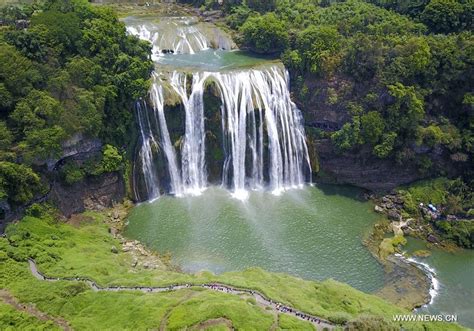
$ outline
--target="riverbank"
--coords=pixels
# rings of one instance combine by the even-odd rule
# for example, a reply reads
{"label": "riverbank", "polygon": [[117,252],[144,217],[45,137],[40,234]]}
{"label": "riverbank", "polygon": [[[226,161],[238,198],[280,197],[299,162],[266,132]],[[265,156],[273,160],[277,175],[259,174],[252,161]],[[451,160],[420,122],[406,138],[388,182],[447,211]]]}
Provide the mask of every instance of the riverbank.
{"label": "riverbank", "polygon": [[[74,329],[86,329],[90,327],[113,326],[117,329],[130,328],[149,328],[158,327],[163,323],[165,328],[192,326],[213,319],[224,317],[231,320],[234,328],[249,328],[257,326],[262,329],[270,329],[273,324],[285,328],[312,329],[313,325],[290,316],[269,312],[250,300],[226,293],[204,291],[193,287],[172,292],[146,293],[137,291],[107,292],[95,292],[84,284],[72,281],[44,282],[32,277],[26,259],[34,258],[41,270],[50,277],[63,278],[87,277],[102,287],[122,286],[127,287],[164,287],[176,284],[227,284],[231,287],[249,289],[260,293],[268,299],[335,323],[367,323],[375,321],[393,326],[392,314],[407,314],[408,311],[390,304],[379,298],[353,289],[346,285],[330,280],[322,282],[307,281],[282,274],[268,273],[256,267],[242,272],[230,272],[218,276],[205,272],[193,275],[171,271],[164,262],[151,269],[140,263],[134,265],[132,252],[123,249],[129,245],[120,242],[120,238],[114,238],[114,228],[118,230],[123,219],[117,217],[123,210],[121,206],[115,215],[113,210],[97,213],[88,212],[66,224],[47,214],[28,216],[20,222],[10,225],[5,238],[0,239],[3,252],[0,270],[0,287],[10,292],[19,302],[32,303],[41,311],[67,320]],[[437,324],[447,328],[458,329],[456,324]]]}

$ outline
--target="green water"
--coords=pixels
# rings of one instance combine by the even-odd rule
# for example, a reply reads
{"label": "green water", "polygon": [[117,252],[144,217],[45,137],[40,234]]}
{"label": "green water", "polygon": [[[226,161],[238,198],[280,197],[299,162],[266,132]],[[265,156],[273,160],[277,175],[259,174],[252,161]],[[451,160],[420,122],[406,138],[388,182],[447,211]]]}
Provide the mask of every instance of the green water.
{"label": "green water", "polygon": [[[439,287],[438,294],[430,305],[417,310],[418,313],[425,314],[457,314],[459,323],[474,329],[474,251],[470,250],[463,250],[452,253],[439,249],[433,249],[430,256],[426,258],[416,258],[416,260],[426,263],[435,270],[436,276],[439,282]],[[420,240],[409,238],[405,249],[409,254],[420,249],[426,249],[426,244]]]}
{"label": "green water", "polygon": [[306,279],[322,280],[332,278],[368,292],[375,291],[383,285],[383,269],[363,245],[361,241],[377,218],[371,204],[356,199],[358,191],[353,188],[327,187],[308,187],[302,190],[291,190],[278,197],[267,192],[251,192],[248,200],[244,202],[232,198],[228,191],[218,188],[209,188],[201,196],[180,198],[164,196],[151,203],[144,203],[136,207],[129,216],[129,223],[125,232],[126,236],[143,242],[161,252],[171,252],[175,262],[187,271],[210,270],[217,273],[257,266],[270,271],[289,273]]}
{"label": "green water", "polygon": [[250,68],[267,64],[280,63],[268,57],[260,57],[245,51],[236,50],[231,51],[208,49],[195,54],[167,54],[160,57],[157,63],[160,69],[175,69],[178,67],[182,70],[189,70],[222,71],[236,69]]}

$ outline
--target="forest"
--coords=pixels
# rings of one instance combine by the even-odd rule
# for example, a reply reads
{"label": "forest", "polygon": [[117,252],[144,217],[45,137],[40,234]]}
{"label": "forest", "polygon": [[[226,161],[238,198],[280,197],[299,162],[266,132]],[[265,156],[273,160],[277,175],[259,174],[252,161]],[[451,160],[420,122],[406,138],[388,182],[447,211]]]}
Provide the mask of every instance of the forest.
{"label": "forest", "polygon": [[[102,156],[88,162],[81,168],[76,167],[64,170],[65,180],[70,183],[81,180],[85,176],[95,175],[120,169],[124,153],[134,126],[133,102],[147,94],[152,66],[149,56],[150,48],[149,44],[125,33],[125,28],[110,8],[92,7],[85,1],[46,1],[45,3],[20,6],[6,6],[1,9],[2,23],[0,37],[0,142],[0,200],[6,199],[12,206],[28,203],[36,196],[47,191],[47,186],[38,173],[44,170],[48,163],[57,162],[62,152],[62,143],[74,137],[100,138],[104,143]],[[26,30],[21,22],[27,21],[29,25]]]}
{"label": "forest", "polygon": [[[126,0],[0,0],[0,329],[88,330],[99,329],[340,330],[462,330],[473,326],[474,175],[474,4],[473,0],[187,0],[165,1]],[[459,316],[459,320],[406,322],[394,316]]]}

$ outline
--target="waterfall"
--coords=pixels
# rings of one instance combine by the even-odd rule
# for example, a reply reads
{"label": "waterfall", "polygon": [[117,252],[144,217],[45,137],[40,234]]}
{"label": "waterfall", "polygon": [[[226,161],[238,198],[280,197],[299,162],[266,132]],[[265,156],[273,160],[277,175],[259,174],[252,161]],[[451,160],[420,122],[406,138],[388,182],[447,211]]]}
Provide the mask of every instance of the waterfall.
{"label": "waterfall", "polygon": [[183,17],[181,18],[162,18],[160,22],[152,24],[141,22],[136,22],[131,18],[126,19],[127,24],[126,28],[128,33],[137,37],[143,40],[149,41],[152,45],[152,57],[156,62],[165,53],[171,52],[175,54],[193,54],[211,48],[230,50],[236,46],[228,35],[217,28],[213,26],[209,26],[202,23],[198,23],[197,20],[190,17]]}
{"label": "waterfall", "polygon": [[[169,193],[176,195],[199,194],[208,186],[208,165],[217,166],[216,161],[206,157],[206,125],[204,95],[207,84],[213,84],[213,91],[221,103],[220,112],[221,133],[211,132],[222,139],[223,156],[221,185],[229,188],[237,199],[246,199],[247,191],[267,188],[277,195],[288,188],[301,187],[311,176],[311,169],[301,114],[290,98],[288,74],[282,65],[272,64],[250,69],[229,69],[229,59],[236,59],[236,55],[226,59],[222,52],[204,53],[196,57],[190,55],[212,47],[229,50],[235,46],[232,40],[216,27],[189,17],[160,18],[158,22],[145,21],[132,17],[126,19],[128,33],[152,43],[153,59],[162,70],[153,73],[153,80],[150,92],[150,108],[140,102],[137,112],[142,144],[139,154],[141,162],[145,188],[149,199],[159,197],[158,181],[169,182]],[[179,129],[180,137],[176,136],[176,122],[170,135],[170,124],[165,116],[167,103],[176,104],[176,100],[184,114],[183,132]],[[218,66],[219,71],[204,71],[201,66],[208,62]],[[158,157],[166,162],[164,171],[157,172]],[[185,71],[183,64],[192,64]],[[193,64],[197,64],[198,69],[191,69]],[[244,64],[247,57],[241,56]],[[176,54],[170,57],[162,54]],[[168,72],[166,68],[173,68]]]}
{"label": "waterfall", "polygon": [[185,134],[182,149],[182,179],[186,193],[199,194],[205,187],[207,183],[205,161],[205,136],[204,113],[204,104],[203,100],[204,88],[204,82],[207,76],[206,74],[198,73],[194,74],[192,84],[191,93],[188,97],[187,90],[187,74],[174,71],[170,77],[171,85],[174,90],[179,96],[185,111]]}
{"label": "waterfall", "polygon": [[[268,150],[270,162],[268,170],[270,189],[278,194],[287,187],[297,187],[303,185],[305,181],[304,169],[306,165],[310,168],[309,157],[300,112],[290,98],[287,72],[278,66],[273,66],[267,69],[257,70],[248,70],[235,73],[214,73],[210,74],[216,82],[221,93],[223,127],[224,135],[228,137],[229,151],[224,167],[224,182],[232,169],[233,174],[232,187],[236,196],[245,197],[246,187],[256,189],[263,186],[264,146],[264,138],[268,138]],[[246,155],[250,154],[252,168],[246,171]],[[268,136],[264,137],[264,125]]]}
{"label": "waterfall", "polygon": [[183,189],[176,158],[176,154],[171,141],[164,112],[164,102],[162,85],[157,74],[153,72],[153,77],[156,82],[152,85],[151,94],[151,99],[154,111],[154,117],[158,127],[160,128],[162,145],[168,165],[169,173],[170,177],[171,193],[179,196],[183,194]]}
{"label": "waterfall", "polygon": [[[287,73],[282,66],[274,65],[267,68],[224,72],[196,72],[192,74],[192,82],[188,81],[190,74],[177,71],[169,73],[153,74],[154,79],[150,94],[153,106],[152,115],[160,132],[159,139],[166,160],[170,184],[170,192],[177,195],[201,193],[207,187],[205,107],[203,98],[206,82],[215,83],[221,102],[221,128],[224,139],[223,149],[225,156],[222,172],[222,185],[229,187],[236,198],[245,199],[248,189],[260,189],[268,186],[270,190],[277,194],[288,188],[301,187],[310,176],[310,163],[300,111],[290,99]],[[180,150],[178,153],[171,140],[164,112],[165,99],[162,88],[166,81],[169,88],[179,99],[185,114],[184,133]],[[179,168],[177,158],[180,153],[181,164]],[[154,171],[150,166],[143,171]],[[268,184],[264,179],[266,174],[268,178]],[[267,167],[264,157],[268,158]]]}
{"label": "waterfall", "polygon": [[159,184],[157,176],[157,171],[154,162],[153,148],[157,149],[158,145],[154,137],[148,115],[149,112],[145,102],[137,102],[136,107],[142,145],[139,153],[146,192],[148,199],[152,200],[157,198],[160,196],[159,189]]}
{"label": "waterfall", "polygon": [[138,37],[139,38],[151,42],[153,46],[152,51],[153,59],[156,61],[163,53],[170,52],[178,54],[195,54],[195,53],[209,48],[211,43],[202,32],[195,27],[186,25],[180,26],[176,24],[172,24],[172,27],[165,29],[155,30],[144,24],[140,25],[127,27],[127,32]]}

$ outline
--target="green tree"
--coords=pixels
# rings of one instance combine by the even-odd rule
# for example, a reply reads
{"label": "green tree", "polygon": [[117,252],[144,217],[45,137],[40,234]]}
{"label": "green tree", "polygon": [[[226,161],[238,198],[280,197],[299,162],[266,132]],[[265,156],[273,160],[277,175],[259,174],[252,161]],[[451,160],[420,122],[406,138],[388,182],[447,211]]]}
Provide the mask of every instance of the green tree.
{"label": "green tree", "polygon": [[461,18],[464,12],[464,8],[460,2],[456,0],[431,0],[429,4],[425,8],[421,14],[421,19],[430,29],[432,31],[436,33],[448,33],[460,30],[461,26]]}
{"label": "green tree", "polygon": [[[80,24],[81,22],[80,18],[76,13],[72,12],[63,13],[58,11],[45,11],[31,17],[33,27],[44,26],[47,32],[46,37],[49,45],[54,48],[62,57],[67,56],[75,52],[78,48],[82,33]],[[60,58],[60,60],[64,60],[64,58]]]}
{"label": "green tree", "polygon": [[10,117],[14,122],[19,133],[25,134],[32,130],[41,129],[49,125],[55,124],[60,117],[62,110],[60,103],[46,92],[37,90],[32,90],[28,95],[18,103],[15,109],[10,116]]}
{"label": "green tree", "polygon": [[249,17],[240,29],[240,31],[243,35],[243,43],[253,51],[259,53],[264,53],[266,54],[282,52],[286,47],[288,45],[289,37],[287,29],[284,23],[280,21],[274,13],[269,13],[264,15]]}
{"label": "green tree", "polygon": [[419,123],[422,118],[423,120],[424,112],[424,101],[422,97],[413,86],[405,86],[400,83],[396,83],[396,84],[388,86],[389,94],[394,98],[394,102],[387,108],[387,119],[389,127],[398,133],[400,139],[400,133],[403,133],[404,138],[408,139],[413,138]]}
{"label": "green tree", "polygon": [[275,10],[276,6],[276,0],[246,0],[246,2],[247,6],[253,10],[263,13],[268,11],[272,11]]}
{"label": "green tree", "polygon": [[29,93],[33,87],[41,78],[39,73],[32,61],[25,57],[12,46],[3,44],[0,43],[0,82],[4,84],[4,88],[8,91],[14,100]]}
{"label": "green tree", "polygon": [[42,188],[39,176],[30,168],[24,165],[8,162],[1,161],[0,164],[0,192],[5,192],[9,202],[16,204],[22,204],[31,200],[34,196],[36,194],[41,192]]}
{"label": "green tree", "polygon": [[331,139],[334,144],[339,150],[343,151],[347,151],[355,147],[364,143],[361,133],[361,122],[359,116],[354,116],[351,123],[345,123],[341,129],[335,132],[331,135]]}
{"label": "green tree", "polygon": [[5,84],[1,83],[0,84],[0,114],[4,112],[7,113],[10,108],[13,104],[13,98],[10,92],[6,89]]}
{"label": "green tree", "polygon": [[391,155],[392,151],[393,151],[397,135],[395,132],[390,132],[388,133],[383,135],[381,144],[375,146],[373,150],[373,154],[380,158],[385,158]]}
{"label": "green tree", "polygon": [[101,164],[102,171],[105,172],[111,172],[119,170],[122,163],[122,157],[118,151],[114,146],[110,145],[106,145],[103,149],[103,156]]}
{"label": "green tree", "polygon": [[331,60],[337,58],[337,53],[341,46],[341,41],[342,37],[335,28],[328,26],[316,26],[312,25],[298,34],[296,41],[296,47],[301,55],[303,68],[314,73],[320,72],[324,70],[329,71],[328,68]]}
{"label": "green tree", "polygon": [[31,130],[27,132],[24,140],[20,142],[19,147],[22,153],[25,163],[31,163],[35,161],[43,161],[49,158],[56,158],[60,157],[62,149],[61,147],[61,143],[66,137],[64,129],[57,125],[42,129]]}
{"label": "green tree", "polygon": [[384,133],[385,125],[384,121],[380,113],[375,111],[372,111],[363,115],[361,118],[361,131],[363,138],[364,142],[374,145],[378,142]]}

